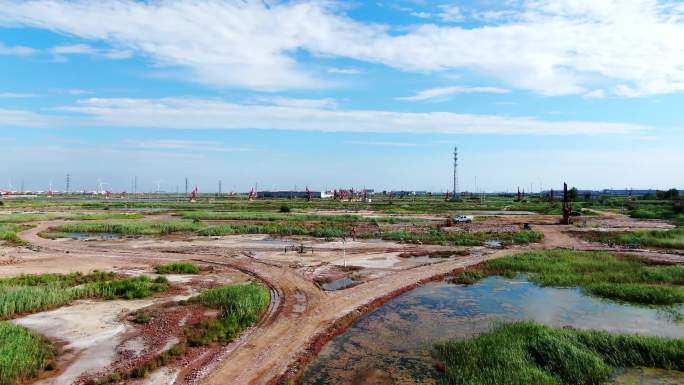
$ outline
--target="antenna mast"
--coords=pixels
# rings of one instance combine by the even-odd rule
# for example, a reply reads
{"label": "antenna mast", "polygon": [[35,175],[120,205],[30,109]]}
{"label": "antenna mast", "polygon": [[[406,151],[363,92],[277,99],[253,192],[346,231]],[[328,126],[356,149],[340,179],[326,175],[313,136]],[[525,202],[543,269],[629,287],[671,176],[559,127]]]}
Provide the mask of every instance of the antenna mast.
{"label": "antenna mast", "polygon": [[454,148],[454,155],[453,182],[453,186],[452,199],[456,200],[457,199],[458,199],[460,194],[458,182],[458,151],[456,145]]}

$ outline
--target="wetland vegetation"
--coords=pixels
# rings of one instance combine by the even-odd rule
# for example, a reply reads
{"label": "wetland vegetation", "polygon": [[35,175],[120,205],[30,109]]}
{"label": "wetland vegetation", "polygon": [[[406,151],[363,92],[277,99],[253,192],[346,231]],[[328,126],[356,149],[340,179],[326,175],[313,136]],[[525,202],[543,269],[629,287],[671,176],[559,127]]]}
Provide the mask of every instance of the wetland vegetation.
{"label": "wetland vegetation", "polygon": [[0,385],[13,385],[21,383],[34,377],[42,370],[52,368],[55,354],[55,349],[51,343],[45,338],[23,327],[4,321],[0,321]]}
{"label": "wetland vegetation", "polygon": [[174,262],[172,263],[160,265],[155,267],[155,271],[159,274],[196,274],[200,272],[200,268],[191,262]]}
{"label": "wetland vegetation", "polygon": [[89,298],[114,299],[121,298],[126,299],[143,298],[162,291],[168,288],[168,282],[164,277],[159,277],[154,280],[146,276],[120,278],[110,273],[100,273],[86,275],[72,274],[65,275],[53,274],[48,274],[36,276],[26,275],[0,280],[0,319],[8,319],[24,313],[32,313],[66,305],[75,300]]}
{"label": "wetland vegetation", "polygon": [[492,331],[470,339],[441,343],[436,345],[437,356],[444,362],[446,370],[444,376],[440,378],[440,385],[501,385],[526,384],[549,385],[603,385],[617,368],[643,367],[684,370],[684,340],[658,337],[608,333],[603,331],[548,327],[532,322],[516,322],[496,326]]}
{"label": "wetland vegetation", "polygon": [[190,345],[197,346],[205,345],[216,342],[225,343],[229,342],[233,339],[243,330],[259,320],[270,304],[270,294],[268,288],[260,284],[254,283],[223,286],[207,290],[189,300],[189,302],[197,303],[217,309],[221,312],[216,320],[201,322],[189,330],[187,338]]}
{"label": "wetland vegetation", "polygon": [[646,305],[675,305],[684,303],[684,265],[655,265],[627,254],[617,254],[606,252],[586,252],[563,250],[545,250],[547,251],[527,252],[486,262],[478,267],[459,274],[455,277],[455,282],[470,283],[488,275],[514,276],[520,274],[525,275],[529,280],[542,286],[555,287],[579,287],[589,294],[605,298]]}

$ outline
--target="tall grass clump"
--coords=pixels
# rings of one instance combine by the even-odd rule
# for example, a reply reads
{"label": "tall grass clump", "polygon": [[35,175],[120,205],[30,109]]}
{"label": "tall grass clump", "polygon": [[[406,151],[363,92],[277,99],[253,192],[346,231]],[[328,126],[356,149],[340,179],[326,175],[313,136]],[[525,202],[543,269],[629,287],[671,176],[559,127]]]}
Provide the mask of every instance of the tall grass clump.
{"label": "tall grass clump", "polygon": [[25,382],[36,376],[40,371],[51,367],[54,356],[54,348],[48,340],[41,336],[23,327],[6,322],[0,322],[0,385],[12,385]]}
{"label": "tall grass clump", "polygon": [[191,298],[191,302],[199,303],[209,307],[219,309],[221,313],[220,317],[216,320],[202,322],[189,331],[188,342],[195,346],[205,345],[215,342],[225,343],[229,342],[243,330],[259,320],[270,304],[270,292],[265,286],[255,283],[231,285],[210,289],[197,296]]}
{"label": "tall grass clump", "polygon": [[620,255],[604,252],[585,252],[565,250],[546,250],[548,251],[527,252],[486,262],[479,267],[480,276],[493,275],[513,276],[524,273],[530,281],[543,286],[558,287],[580,287],[588,294],[610,299],[645,305],[671,305],[684,303],[684,265],[652,265],[631,255]]}
{"label": "tall grass clump", "polygon": [[176,262],[157,266],[155,269],[158,274],[197,274],[200,270],[197,266],[190,262]]}
{"label": "tall grass clump", "polygon": [[66,305],[75,300],[89,298],[114,299],[121,298],[126,299],[143,298],[164,290],[168,288],[168,281],[162,277],[153,280],[146,276],[142,276],[120,279],[108,279],[112,276],[107,273],[102,273],[95,277],[91,275],[73,277],[73,275],[69,276],[48,275],[38,276],[23,276],[0,280],[0,319],[8,319],[23,313],[34,313]]}
{"label": "tall grass clump", "polygon": [[13,245],[20,246],[26,244],[17,234],[17,233],[27,229],[30,227],[9,223],[0,223],[0,240],[8,244]]}
{"label": "tall grass clump", "polygon": [[165,290],[169,285],[168,280],[164,277],[158,277],[153,280],[145,275],[118,280],[92,283],[87,285],[82,289],[75,289],[83,292],[81,296],[109,299],[116,299],[120,298],[127,299],[133,299],[144,298]]}
{"label": "tall grass clump", "polygon": [[436,356],[444,362],[446,371],[439,380],[441,385],[513,385],[524,384],[547,385],[604,385],[615,369],[627,367],[646,367],[679,370],[684,369],[684,340],[610,333],[601,331],[586,331],[548,327],[532,322],[518,322],[498,325],[490,332],[470,339],[436,344]]}

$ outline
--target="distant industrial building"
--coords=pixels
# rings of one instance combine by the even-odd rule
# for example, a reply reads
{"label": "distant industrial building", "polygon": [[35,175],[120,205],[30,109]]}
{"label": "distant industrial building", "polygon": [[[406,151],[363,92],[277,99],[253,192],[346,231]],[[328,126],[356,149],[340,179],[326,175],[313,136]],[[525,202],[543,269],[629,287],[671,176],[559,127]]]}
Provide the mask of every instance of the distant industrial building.
{"label": "distant industrial building", "polygon": [[278,191],[257,191],[257,198],[307,198],[310,193],[311,198],[328,198],[333,196],[321,191],[311,191],[285,190],[280,190]]}

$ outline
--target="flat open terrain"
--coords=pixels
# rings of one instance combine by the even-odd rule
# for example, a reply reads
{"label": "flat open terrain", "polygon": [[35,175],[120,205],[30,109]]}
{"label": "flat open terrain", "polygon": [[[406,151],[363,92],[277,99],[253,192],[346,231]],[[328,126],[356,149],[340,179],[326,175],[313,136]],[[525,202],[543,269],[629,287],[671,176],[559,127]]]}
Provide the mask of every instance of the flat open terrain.
{"label": "flat open terrain", "polygon": [[[673,249],[643,246],[636,248],[584,236],[584,232],[664,231],[675,227],[667,221],[634,219],[615,211],[597,210],[576,219],[573,225],[560,225],[558,214],[539,214],[548,204],[501,203],[485,206],[444,202],[436,199],[393,205],[343,204],[296,201],[229,201],[223,205],[207,202],[160,205],[156,210],[115,202],[32,202],[7,204],[0,214],[0,223],[12,223],[11,234],[0,248],[0,277],[15,277],[25,274],[56,274],[110,272],[122,278],[145,275],[154,280],[163,271],[168,283],[164,290],[135,298],[106,298],[82,296],[40,312],[20,312],[9,318],[12,323],[25,327],[53,341],[57,353],[53,364],[32,381],[43,384],[89,383],[93,381],[150,384],[273,384],[295,377],[326,341],[365,312],[419,284],[501,257],[525,251],[557,249],[628,251],[638,257],[665,263],[682,263],[684,255]],[[270,303],[257,322],[227,340],[196,346],[189,342],[195,334],[223,312],[186,300],[213,287],[250,282],[263,284],[271,291]],[[475,221],[447,227],[446,217],[461,212],[474,214]],[[154,359],[157,364],[129,379],[117,373],[128,373]],[[199,271],[187,271],[182,267],[158,268],[173,262],[188,262]],[[179,343],[186,349],[159,360],[158,356]],[[523,224],[529,224],[533,230],[523,230]],[[288,213],[280,207],[288,204]]]}

